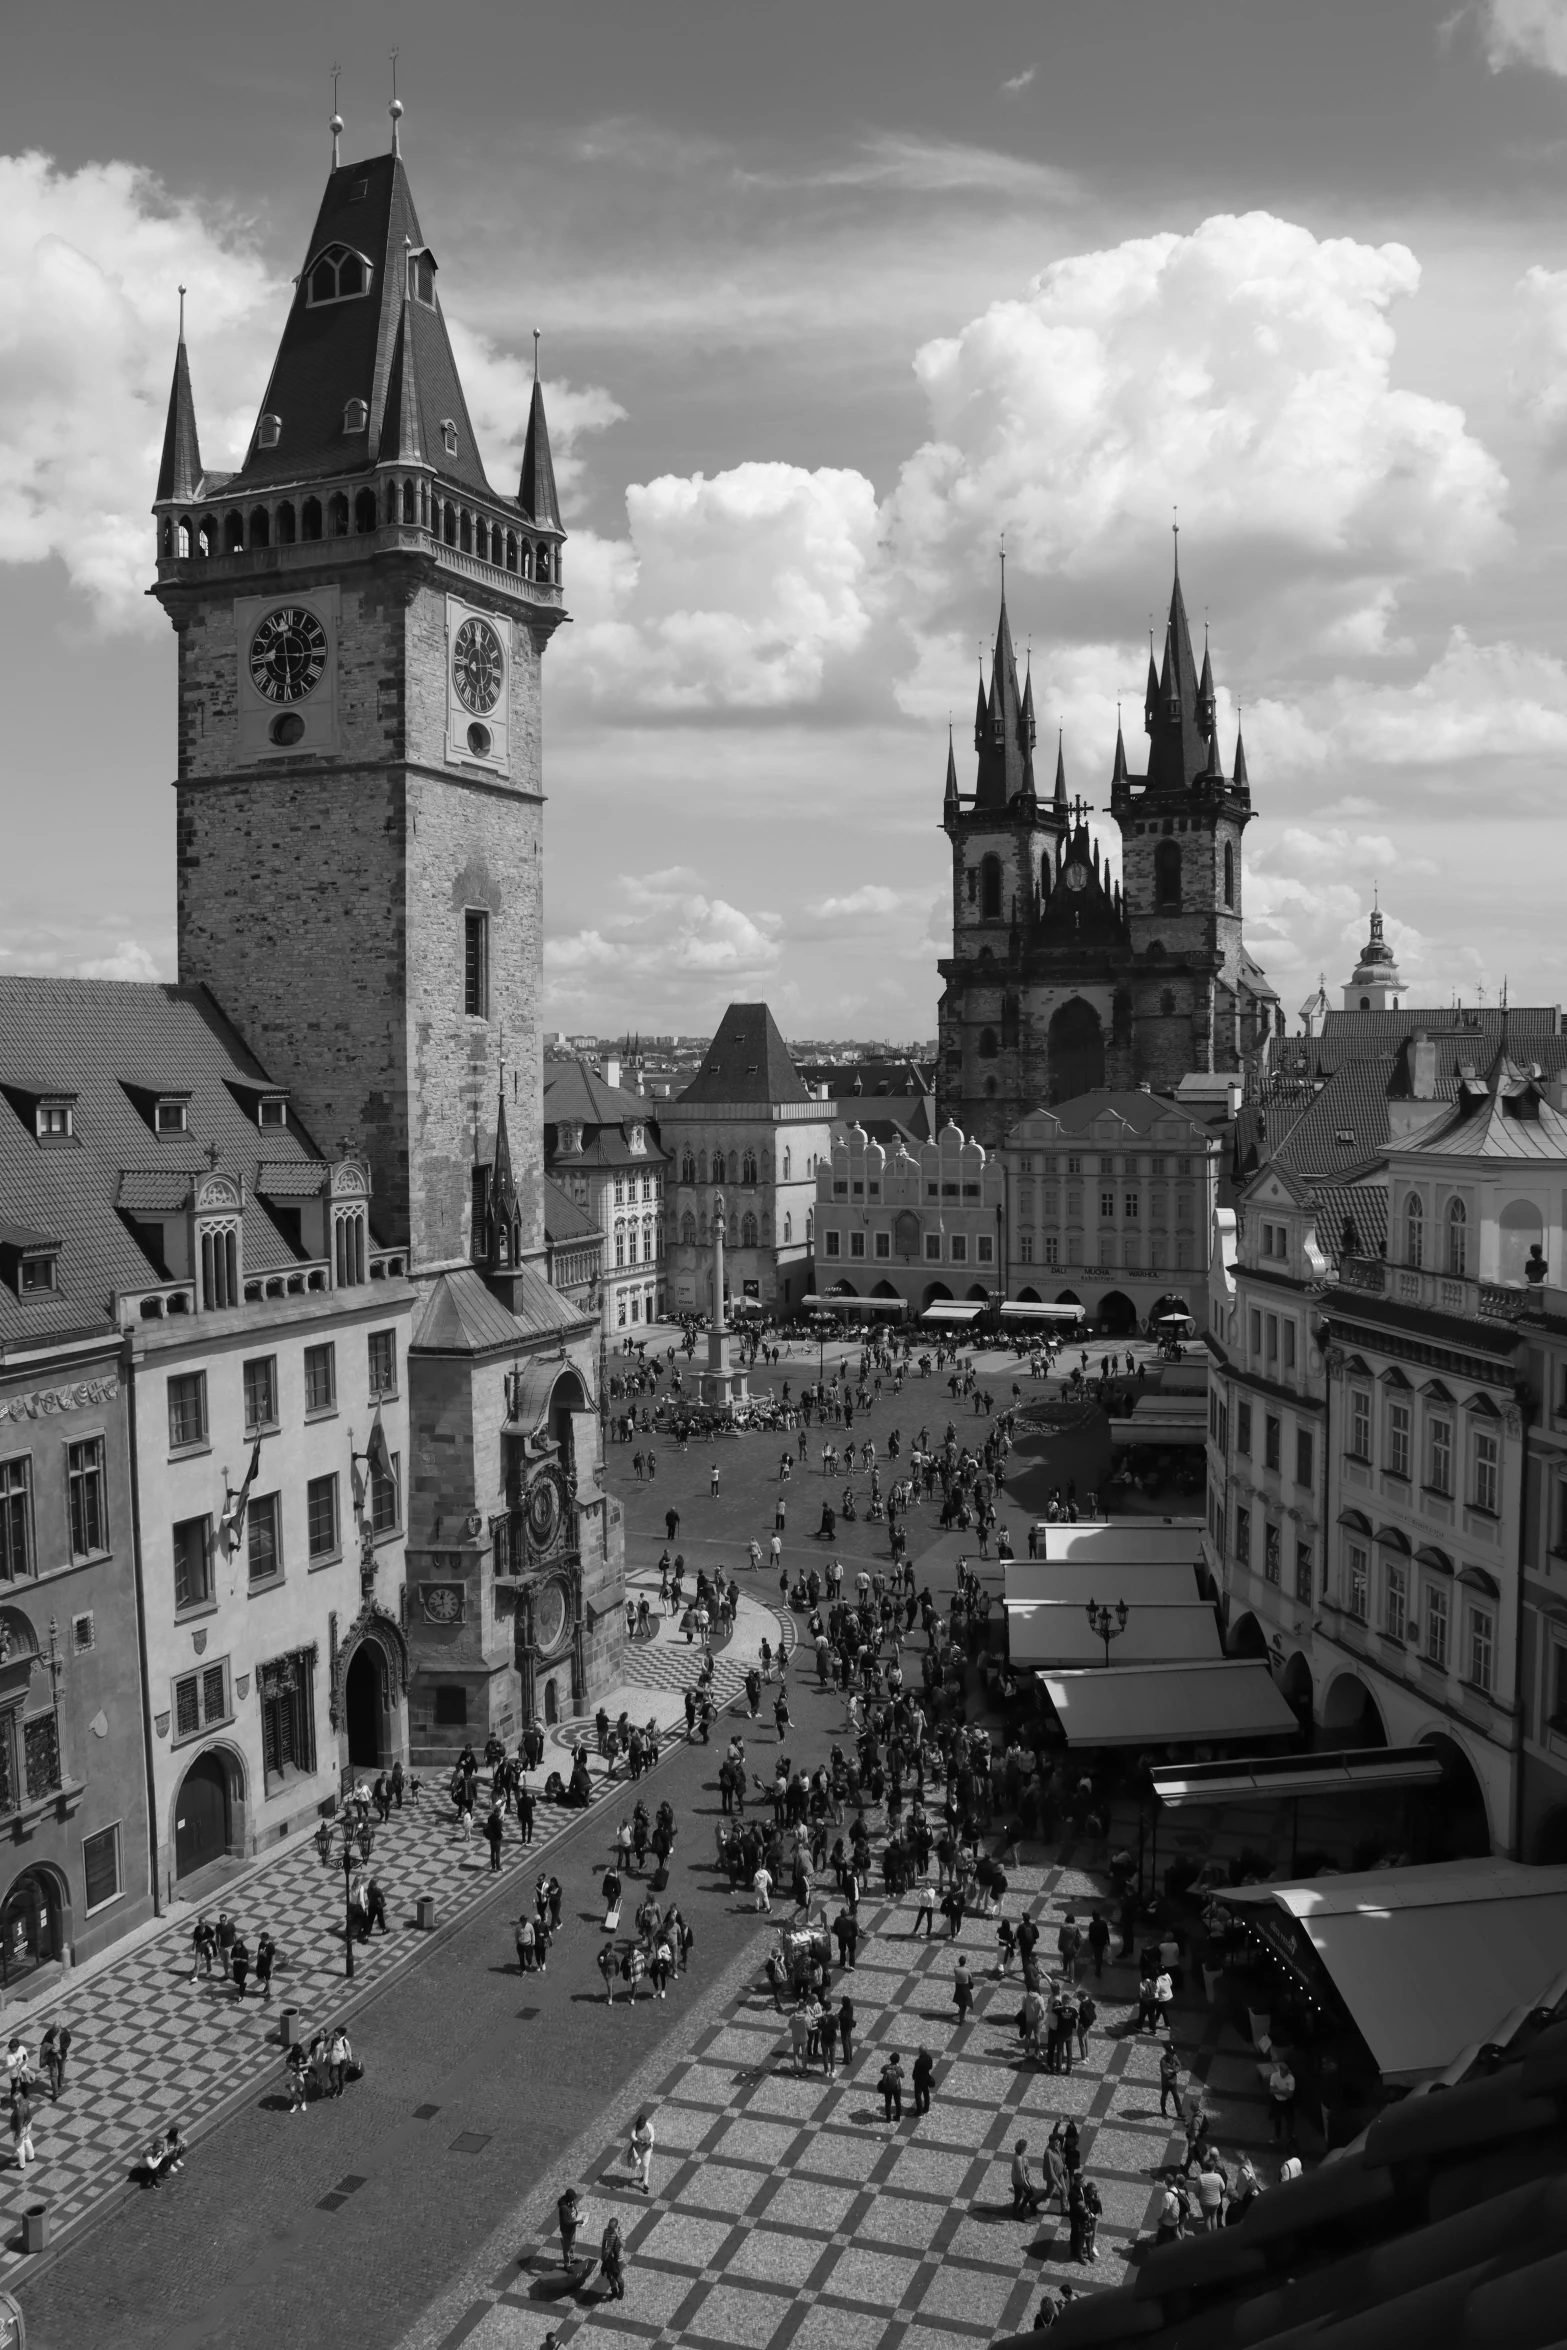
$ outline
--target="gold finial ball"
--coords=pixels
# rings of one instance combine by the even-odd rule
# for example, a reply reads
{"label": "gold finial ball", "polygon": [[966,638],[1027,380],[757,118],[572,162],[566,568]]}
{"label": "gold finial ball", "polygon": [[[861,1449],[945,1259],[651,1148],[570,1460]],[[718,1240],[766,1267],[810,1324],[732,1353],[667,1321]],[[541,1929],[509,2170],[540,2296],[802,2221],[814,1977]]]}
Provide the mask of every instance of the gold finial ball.
{"label": "gold finial ball", "polygon": [[394,122],[400,119],[404,113],[403,103],[398,99],[394,98],[390,103],[388,111]]}
{"label": "gold finial ball", "polygon": [[340,114],[334,113],[329,123],[329,129],[334,136],[340,136],[344,128],[344,121]]}

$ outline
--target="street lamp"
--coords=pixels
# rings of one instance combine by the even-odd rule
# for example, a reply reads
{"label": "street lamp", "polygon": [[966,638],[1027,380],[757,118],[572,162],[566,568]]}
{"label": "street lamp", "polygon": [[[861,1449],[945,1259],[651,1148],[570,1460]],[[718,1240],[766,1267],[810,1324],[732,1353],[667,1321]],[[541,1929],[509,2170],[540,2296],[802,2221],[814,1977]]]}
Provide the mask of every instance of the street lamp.
{"label": "street lamp", "polygon": [[[373,1824],[366,1819],[355,1831],[351,1817],[345,1814],[342,1820],[343,1837],[340,1856],[344,1874],[345,1923],[345,1977],[351,1981],[355,1976],[352,1898],[352,1878],[356,1850],[365,1867],[369,1865],[374,1846],[375,1832]],[[334,1840],[331,1825],[324,1819],[313,1840],[324,1866],[332,1866]]]}
{"label": "street lamp", "polygon": [[1106,1668],[1109,1663],[1110,1643],[1125,1631],[1129,1615],[1128,1604],[1123,1600],[1111,1605],[1098,1605],[1091,1598],[1087,1605],[1087,1614],[1091,1631],[1104,1643]]}

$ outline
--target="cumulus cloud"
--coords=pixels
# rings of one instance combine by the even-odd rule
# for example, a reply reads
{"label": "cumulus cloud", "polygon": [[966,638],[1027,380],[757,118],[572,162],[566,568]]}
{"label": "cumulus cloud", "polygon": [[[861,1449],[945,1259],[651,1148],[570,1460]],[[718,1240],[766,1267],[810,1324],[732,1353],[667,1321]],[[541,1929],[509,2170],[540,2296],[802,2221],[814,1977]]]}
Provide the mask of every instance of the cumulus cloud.
{"label": "cumulus cloud", "polygon": [[[151,173],[121,162],[61,170],[45,155],[0,156],[0,204],[9,228],[0,250],[0,563],[29,564],[55,557],[106,627],[163,625],[144,595],[154,550],[151,512],[174,357],[181,284],[187,288],[188,339],[203,458],[215,470],[238,464],[253,425],[292,288],[263,258],[253,223],[221,208],[173,197]],[[449,318],[475,426],[499,488],[514,488],[532,385],[523,362]],[[580,476],[579,442],[623,414],[606,392],[547,382],[553,449],[562,496],[569,501]]]}
{"label": "cumulus cloud", "polygon": [[1519,319],[1509,385],[1516,406],[1534,429],[1546,455],[1558,461],[1567,458],[1567,272],[1531,266],[1518,286]]}
{"label": "cumulus cloud", "polygon": [[1036,78],[1037,65],[1031,64],[1017,74],[1005,80],[1002,85],[1003,92],[1010,95],[1017,94],[1029,87]]}
{"label": "cumulus cloud", "polygon": [[[856,652],[870,628],[877,518],[873,485],[856,471],[748,462],[714,476],[665,476],[627,489],[628,540],[596,545],[587,556],[588,607],[558,656],[560,678],[603,709],[669,718],[736,712],[784,714],[819,702],[831,664]],[[580,596],[579,557],[573,556],[573,595]]]}
{"label": "cumulus cloud", "polygon": [[827,897],[813,910],[820,919],[849,918],[892,914],[912,895],[922,897],[925,893],[902,892],[879,884],[865,884],[845,895]]}
{"label": "cumulus cloud", "polygon": [[709,1001],[713,989],[756,981],[776,970],[781,956],[779,916],[765,912],[751,914],[703,890],[698,876],[686,869],[674,868],[647,876],[622,876],[617,887],[621,905],[597,926],[546,939],[544,954],[547,999],[558,1007],[608,996],[654,1005]]}
{"label": "cumulus cloud", "polygon": [[1526,65],[1560,75],[1567,75],[1567,4],[1562,0],[1482,0],[1481,34],[1487,61],[1493,73],[1511,65]]}
{"label": "cumulus cloud", "polygon": [[148,982],[173,978],[175,971],[175,948],[173,938],[156,938],[151,944],[130,934],[118,916],[93,927],[78,927],[39,919],[33,905],[14,901],[0,905],[5,940],[0,946],[0,972]]}
{"label": "cumulus cloud", "polygon": [[1220,548],[1232,586],[1249,561],[1276,589],[1306,573],[1331,587],[1325,621],[1362,613],[1361,633],[1382,633],[1395,588],[1412,570],[1470,567],[1503,546],[1504,475],[1454,405],[1394,384],[1392,308],[1417,290],[1420,268],[1406,246],[1324,238],[1264,213],[1210,218],[1189,235],[1163,234],[1051,264],[1021,297],[997,302],[955,336],[925,344],[914,363],[931,410],[932,438],[905,464],[887,515],[891,542],[912,599],[922,583],[972,578],[1005,529],[1007,549],[1031,575],[1081,589],[1103,580],[1145,579],[1153,530],[1166,528],[1171,504],[1200,519],[1204,550]]}

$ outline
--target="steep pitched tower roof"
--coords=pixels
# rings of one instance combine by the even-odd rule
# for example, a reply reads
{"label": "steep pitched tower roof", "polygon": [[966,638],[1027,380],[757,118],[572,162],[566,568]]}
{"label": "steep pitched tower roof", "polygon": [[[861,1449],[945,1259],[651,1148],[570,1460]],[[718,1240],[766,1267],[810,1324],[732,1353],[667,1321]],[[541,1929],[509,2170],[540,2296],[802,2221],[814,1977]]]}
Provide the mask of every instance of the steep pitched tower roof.
{"label": "steep pitched tower roof", "polygon": [[732,1102],[777,1103],[809,1100],[810,1095],[793,1062],[769,1007],[764,1003],[730,1003],[725,1012],[696,1077],[679,1098],[687,1102]]}
{"label": "steep pitched tower roof", "polygon": [[195,502],[202,493],[203,475],[183,321],[183,288],[181,325],[175,360],[156,495],[159,502]]}
{"label": "steep pitched tower roof", "polygon": [[559,508],[541,384],[535,376],[519,484],[518,500],[523,511],[537,527],[555,529],[561,528]]}
{"label": "steep pitched tower roof", "polygon": [[378,461],[396,368],[399,401],[416,399],[420,443],[445,478],[476,491],[490,492],[438,299],[436,260],[423,238],[402,158],[393,152],[336,168],[329,175],[250,447],[234,486],[249,488],[367,469]]}
{"label": "steep pitched tower roof", "polygon": [[991,684],[979,753],[975,806],[984,809],[1005,809],[1028,786],[1030,762],[1029,724],[1018,679],[1005,596],[1003,592],[997,629]]}
{"label": "steep pitched tower roof", "polygon": [[1202,691],[1212,692],[1211,669],[1202,679],[1195,660],[1177,562],[1168,617],[1164,656],[1150,730],[1148,786],[1156,790],[1188,786],[1208,769],[1207,731],[1202,722],[1200,707]]}

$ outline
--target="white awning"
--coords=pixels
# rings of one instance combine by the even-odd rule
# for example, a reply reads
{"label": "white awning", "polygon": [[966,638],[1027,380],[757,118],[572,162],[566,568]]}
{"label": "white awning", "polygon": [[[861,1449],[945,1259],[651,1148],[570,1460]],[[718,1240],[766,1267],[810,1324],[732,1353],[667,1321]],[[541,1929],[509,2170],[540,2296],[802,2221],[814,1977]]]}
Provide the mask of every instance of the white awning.
{"label": "white awning", "polygon": [[[1110,1641],[1110,1665],[1115,1671],[1134,1664],[1182,1661],[1218,1662],[1223,1655],[1214,1608],[1193,1598],[1172,1604],[1130,1603],[1124,1630]],[[1008,1655],[1014,1668],[1103,1665],[1103,1639],[1090,1627],[1086,1603],[1039,1600],[1005,1603]],[[1120,1593],[1111,1585],[1093,1595],[1099,1603],[1114,1606]]]}
{"label": "white awning", "polygon": [[1079,1305],[1052,1304],[1035,1301],[1007,1300],[999,1307],[1003,1318],[1044,1322],[1078,1323],[1085,1318],[1085,1309]]}
{"label": "white awning", "polygon": [[1244,1737],[1297,1735],[1299,1722],[1277,1688],[1268,1665],[1260,1660],[1228,1660],[1213,1662],[1172,1662],[1080,1670],[1044,1670],[1037,1675],[1070,1743],[1076,1746],[1208,1744]]}
{"label": "white awning", "polygon": [[1132,1517],[1080,1523],[1035,1521],[1041,1560],[1050,1563],[1090,1564],[1149,1561],[1181,1561],[1204,1565],[1204,1520]]}
{"label": "white awning", "polygon": [[1439,1784],[1443,1769],[1434,1748],[1426,1747],[1247,1757],[1223,1762],[1154,1767],[1149,1775],[1162,1804],[1171,1809],[1215,1803],[1258,1802],[1309,1795],[1362,1793],[1367,1790]]}
{"label": "white awning", "polygon": [[1484,2039],[1558,1975],[1567,1938],[1567,1867],[1529,1866],[1493,1857],[1227,1889],[1218,1898],[1236,1909],[1308,1985],[1314,1962],[1323,1966],[1354,2018],[1385,2079],[1411,2084],[1443,2072],[1461,2051]]}
{"label": "white awning", "polygon": [[1004,1606],[1008,1611],[1049,1602],[1084,1607],[1091,1600],[1114,1603],[1123,1598],[1132,1606],[1195,1604],[1201,1597],[1194,1562],[1182,1558],[1114,1560],[1107,1556],[1054,1563],[1041,1559],[1013,1559],[1004,1565]]}
{"label": "white awning", "polygon": [[968,1325],[977,1320],[985,1309],[981,1304],[972,1302],[937,1301],[925,1309],[921,1319],[927,1322]]}

